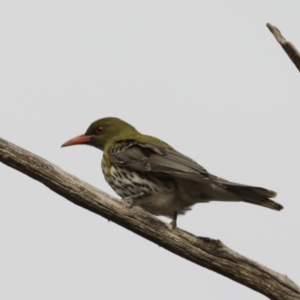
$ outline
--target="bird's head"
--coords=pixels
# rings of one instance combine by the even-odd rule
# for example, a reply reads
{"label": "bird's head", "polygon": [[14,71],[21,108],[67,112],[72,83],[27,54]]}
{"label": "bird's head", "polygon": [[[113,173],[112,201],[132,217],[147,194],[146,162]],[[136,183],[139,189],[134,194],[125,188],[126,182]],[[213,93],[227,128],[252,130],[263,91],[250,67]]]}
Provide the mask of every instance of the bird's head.
{"label": "bird's head", "polygon": [[61,147],[84,144],[93,146],[101,150],[102,150],[109,144],[113,142],[118,140],[125,139],[137,133],[136,129],[134,127],[118,118],[109,117],[107,118],[99,119],[91,124],[83,135],[78,136],[64,143]]}

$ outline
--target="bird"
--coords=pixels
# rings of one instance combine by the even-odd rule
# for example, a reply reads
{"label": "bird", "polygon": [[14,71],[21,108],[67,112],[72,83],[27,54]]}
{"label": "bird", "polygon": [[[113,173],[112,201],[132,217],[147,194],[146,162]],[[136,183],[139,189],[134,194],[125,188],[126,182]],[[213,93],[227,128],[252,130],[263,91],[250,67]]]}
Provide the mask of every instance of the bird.
{"label": "bird", "polygon": [[106,181],[129,207],[138,206],[154,215],[172,218],[171,225],[172,230],[177,227],[177,215],[182,215],[191,209],[194,204],[213,201],[236,202],[246,202],[279,211],[283,209],[282,205],[270,199],[276,197],[276,192],[263,188],[231,182],[211,174],[204,168],[187,156],[179,152],[165,142],[155,137],[142,134],[127,122],[115,117],[105,117],[94,122],[89,126],[85,133],[65,142],[61,147],[76,145],[89,145],[95,147],[103,152],[101,164],[103,174]]}

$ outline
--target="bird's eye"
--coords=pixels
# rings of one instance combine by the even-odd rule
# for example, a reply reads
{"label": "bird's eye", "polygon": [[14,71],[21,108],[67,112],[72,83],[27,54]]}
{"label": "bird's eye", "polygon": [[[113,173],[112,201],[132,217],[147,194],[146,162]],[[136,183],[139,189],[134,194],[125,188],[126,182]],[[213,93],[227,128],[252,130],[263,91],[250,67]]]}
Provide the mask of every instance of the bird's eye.
{"label": "bird's eye", "polygon": [[96,134],[101,134],[104,130],[104,128],[100,126],[100,128],[99,126],[96,130]]}

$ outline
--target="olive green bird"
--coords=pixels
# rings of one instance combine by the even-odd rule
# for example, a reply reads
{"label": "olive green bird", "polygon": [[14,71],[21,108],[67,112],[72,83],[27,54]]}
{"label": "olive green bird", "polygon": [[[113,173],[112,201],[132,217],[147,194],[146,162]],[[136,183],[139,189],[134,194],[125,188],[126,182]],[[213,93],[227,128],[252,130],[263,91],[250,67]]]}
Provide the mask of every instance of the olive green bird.
{"label": "olive green bird", "polygon": [[262,206],[279,211],[284,207],[268,198],[276,197],[276,192],[266,189],[231,182],[213,175],[190,158],[180,153],[164,142],[154,137],[142,134],[129,124],[117,118],[109,117],[94,121],[84,134],[67,141],[62,147],[81,144],[91,145],[103,151],[102,168],[105,179],[108,183],[121,198],[132,205],[136,205],[153,214],[167,216],[172,218],[171,226],[176,227],[177,214],[183,214],[190,209],[194,204],[212,201],[241,201]]}

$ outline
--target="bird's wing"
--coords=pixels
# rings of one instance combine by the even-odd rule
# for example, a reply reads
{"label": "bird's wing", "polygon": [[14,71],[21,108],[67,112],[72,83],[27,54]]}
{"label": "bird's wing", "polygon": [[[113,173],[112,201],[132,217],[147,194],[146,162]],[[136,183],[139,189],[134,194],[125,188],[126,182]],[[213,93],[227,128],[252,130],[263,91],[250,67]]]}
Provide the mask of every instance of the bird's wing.
{"label": "bird's wing", "polygon": [[[207,194],[207,199],[203,198],[201,202],[208,200],[243,201],[277,210],[284,208],[279,204],[269,199],[276,196],[276,192],[262,188],[235,183],[226,180],[208,173],[206,170],[191,159],[173,149],[154,146],[147,144],[133,143],[126,146],[120,146],[111,151],[110,156],[111,162],[116,166],[125,167],[139,172],[150,173],[154,173],[165,176],[173,176],[179,178],[193,181],[199,183],[199,188]],[[213,189],[205,190],[203,183],[208,184],[212,184]]]}
{"label": "bird's wing", "polygon": [[120,146],[113,149],[110,153],[111,162],[115,165],[122,167],[126,167],[139,172],[151,173],[155,173],[169,176],[173,176],[187,179],[195,181],[202,180],[205,178],[209,178],[209,173],[194,161],[188,157],[171,148],[165,148],[142,143],[136,143],[132,144],[128,144],[129,147]]}

